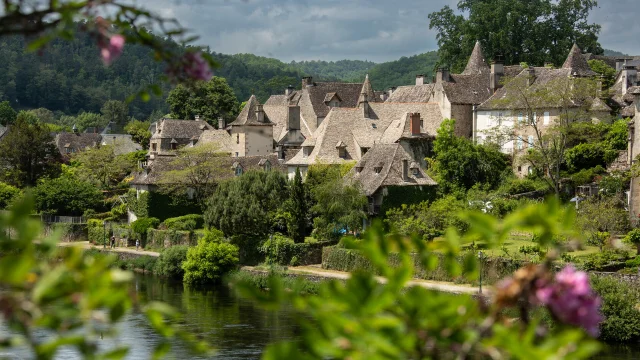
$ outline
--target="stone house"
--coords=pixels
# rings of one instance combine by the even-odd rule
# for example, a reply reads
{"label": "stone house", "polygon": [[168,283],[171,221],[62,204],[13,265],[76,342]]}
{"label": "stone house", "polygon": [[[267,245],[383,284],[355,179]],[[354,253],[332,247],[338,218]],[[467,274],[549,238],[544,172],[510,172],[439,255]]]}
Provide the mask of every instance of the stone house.
{"label": "stone house", "polygon": [[[634,101],[635,115],[629,126],[629,137],[628,156],[627,163],[629,167],[637,163],[640,152],[640,132],[637,125],[640,123],[640,86],[629,88],[627,93],[635,97]],[[633,224],[637,224],[640,218],[640,178],[631,178],[629,194],[629,206],[630,218]]]}
{"label": "stone house", "polygon": [[[368,199],[368,211],[370,215],[379,215],[386,198],[387,205],[394,200],[393,194],[400,189],[412,189],[410,202],[418,202],[435,195],[436,182],[427,175],[424,169],[415,159],[414,155],[410,153],[399,143],[376,144],[359,160],[346,176],[347,181],[358,184]],[[408,197],[398,197],[401,202],[406,202]],[[393,204],[394,207],[400,204]]]}
{"label": "stone house", "polygon": [[634,103],[635,99],[634,95],[629,92],[629,89],[639,85],[638,72],[637,64],[631,64],[625,61],[617,75],[616,80],[610,91],[614,105],[619,108],[619,113],[622,118],[633,118],[635,115],[635,107]]}
{"label": "stone house", "polygon": [[148,156],[150,160],[154,160],[158,157],[163,156],[170,156],[174,155],[174,151],[181,147],[193,144],[194,137],[198,139],[205,130],[213,130],[213,127],[205,121],[199,119],[193,120],[162,119],[156,123],[152,124],[150,128],[152,134]]}
{"label": "stone house", "polygon": [[[561,98],[544,100],[545,105],[531,109],[530,105],[521,94],[528,94],[542,93],[556,82],[574,78],[590,78],[596,75],[589,67],[586,60],[575,44],[562,67],[558,69],[549,66],[543,67],[531,67],[524,69],[514,77],[514,86],[499,87],[489,99],[476,108],[473,123],[473,140],[477,143],[482,143],[490,141],[498,142],[503,152],[514,156],[514,170],[518,176],[523,176],[531,172],[532,168],[518,163],[517,157],[528,149],[534,146],[538,138],[534,127],[529,125],[534,122],[541,133],[555,124],[561,116],[566,116],[567,104]],[[610,121],[611,108],[607,106],[604,100],[599,97],[600,93],[596,92],[581,99],[573,98],[568,106],[571,114],[577,119],[588,119],[593,122]],[[494,136],[497,132],[505,135],[503,139],[498,139]],[[536,98],[535,102],[541,99]]]}
{"label": "stone house", "polygon": [[317,130],[301,144],[302,149],[292,158],[286,162],[290,179],[295,175],[297,167],[304,176],[310,165],[317,163],[330,164],[339,164],[359,161],[376,143],[399,143],[414,157],[415,161],[425,166],[424,158],[430,154],[431,142],[444,118],[438,105],[434,103],[404,103],[372,102],[368,101],[369,96],[375,96],[368,86],[363,86],[357,107],[338,107],[332,108]]}
{"label": "stone house", "polygon": [[55,143],[64,160],[68,161],[73,154],[80,152],[88,148],[96,147],[100,145],[102,140],[101,134],[89,133],[79,133],[74,125],[74,132],[70,133],[62,132],[55,135]]}
{"label": "stone house", "polygon": [[262,104],[259,103],[255,96],[252,95],[234,122],[229,124],[230,132],[234,145],[232,153],[232,157],[258,156],[274,154],[274,148],[273,133],[275,124],[271,121]]}

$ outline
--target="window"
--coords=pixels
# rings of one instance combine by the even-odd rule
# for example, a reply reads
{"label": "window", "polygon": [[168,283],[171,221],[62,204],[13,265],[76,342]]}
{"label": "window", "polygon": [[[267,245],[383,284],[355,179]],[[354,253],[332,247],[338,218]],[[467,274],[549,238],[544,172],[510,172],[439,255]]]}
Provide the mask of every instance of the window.
{"label": "window", "polygon": [[524,123],[524,117],[522,112],[521,111],[518,115],[518,124],[520,124]]}
{"label": "window", "polygon": [[267,161],[264,166],[264,170],[266,171],[270,171],[271,169],[271,163]]}
{"label": "window", "polygon": [[517,142],[517,149],[522,149],[523,147],[523,139],[520,137],[518,137]]}
{"label": "window", "polygon": [[522,166],[518,166],[517,170],[518,169],[517,171],[520,172],[522,171]]}
{"label": "window", "polygon": [[346,149],[345,147],[341,147],[339,148],[338,149],[339,157],[342,158],[346,158]]}
{"label": "window", "polygon": [[418,176],[420,175],[419,170],[419,168],[414,168],[413,167],[412,172],[414,176]]}
{"label": "window", "polygon": [[171,143],[171,150],[176,150],[177,148],[177,144],[175,143]]}
{"label": "window", "polygon": [[236,139],[236,143],[239,144],[239,134],[237,134]]}
{"label": "window", "polygon": [[375,167],[374,170],[376,174],[380,174],[382,169],[382,167]]}
{"label": "window", "polygon": [[529,135],[528,138],[528,147],[531,148],[532,148],[534,143],[534,139],[532,135]]}
{"label": "window", "polygon": [[356,173],[358,173],[358,174],[362,172],[363,168],[364,167],[359,166],[357,167],[356,168]]}
{"label": "window", "polygon": [[68,147],[66,148],[65,149],[67,154],[71,153],[72,151],[72,149]]}
{"label": "window", "polygon": [[153,152],[157,151],[157,145],[158,144],[154,143],[152,145],[152,151],[155,151]]}
{"label": "window", "polygon": [[527,169],[528,174],[531,175],[533,173],[533,169],[530,165]]}
{"label": "window", "polygon": [[531,124],[534,125],[536,125],[537,121],[537,114],[538,113],[534,112],[532,114]]}
{"label": "window", "polygon": [[368,149],[369,148],[363,147],[361,149],[361,153],[363,156],[367,153]]}
{"label": "window", "polygon": [[235,157],[239,157],[239,152],[235,152]]}
{"label": "window", "polygon": [[243,174],[243,170],[241,166],[237,166],[235,170],[235,176],[241,176]]}
{"label": "window", "polygon": [[544,112],[544,125],[549,125],[550,121],[550,113],[548,112]]}

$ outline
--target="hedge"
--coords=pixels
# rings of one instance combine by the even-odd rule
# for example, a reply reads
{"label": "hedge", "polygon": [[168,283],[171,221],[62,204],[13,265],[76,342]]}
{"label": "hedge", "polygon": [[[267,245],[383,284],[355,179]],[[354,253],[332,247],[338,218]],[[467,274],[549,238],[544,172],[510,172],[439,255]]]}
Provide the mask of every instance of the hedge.
{"label": "hedge", "polygon": [[163,221],[167,219],[195,213],[201,211],[200,207],[193,201],[181,198],[178,202],[170,196],[155,191],[149,192],[144,192],[137,196],[135,190],[128,193],[128,207],[138,218],[143,217],[152,217],[157,218]]}
{"label": "hedge", "polygon": [[260,253],[265,256],[264,261],[269,264],[287,265],[296,266],[303,265],[318,264],[322,262],[322,251],[323,247],[336,244],[327,242],[309,243],[294,243],[293,240],[281,235],[276,235],[264,242],[260,249]]}
{"label": "hedge", "polygon": [[197,245],[197,241],[204,236],[204,230],[189,231],[171,230],[167,230],[149,229],[147,232],[147,241],[146,245],[151,248],[166,248],[177,245],[184,245],[193,246]]}
{"label": "hedge", "polygon": [[178,217],[170,218],[165,220],[162,225],[170,230],[176,230],[189,231],[197,229],[202,229],[204,226],[204,219],[203,215],[197,214],[191,214]]}
{"label": "hedge", "polygon": [[124,224],[107,222],[106,233],[104,226],[104,220],[90,219],[87,222],[87,237],[90,242],[97,245],[103,245],[103,239],[106,239],[108,245],[109,243],[109,239],[113,234],[117,239],[125,238],[132,239],[133,237],[128,225]]}
{"label": "hedge", "polygon": [[[347,249],[335,246],[325,247],[322,252],[322,269],[328,269],[349,272],[357,270],[363,270],[374,271],[374,267],[369,260],[361,255],[357,250]],[[483,283],[492,284],[503,278],[512,274],[524,264],[521,260],[501,258],[488,258],[484,260],[482,267],[482,275]],[[425,270],[420,263],[419,257],[411,255],[414,261],[414,278],[437,281],[458,282],[463,283],[468,281],[463,276],[457,278],[451,277],[443,265],[443,256],[439,256],[440,260],[437,267],[432,271]],[[390,265],[395,265],[399,264],[399,258],[392,254],[390,257]],[[458,261],[462,264],[463,259],[461,255]]]}

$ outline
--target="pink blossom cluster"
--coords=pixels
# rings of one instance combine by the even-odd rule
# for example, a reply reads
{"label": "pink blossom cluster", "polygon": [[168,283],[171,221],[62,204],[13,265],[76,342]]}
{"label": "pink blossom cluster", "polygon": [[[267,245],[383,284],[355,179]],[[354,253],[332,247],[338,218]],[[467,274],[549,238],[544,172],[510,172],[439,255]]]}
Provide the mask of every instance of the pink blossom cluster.
{"label": "pink blossom cluster", "polygon": [[108,66],[114,61],[121,56],[125,43],[125,39],[123,35],[116,34],[107,39],[103,39],[97,43],[101,49],[101,56],[103,61],[106,66]]}
{"label": "pink blossom cluster", "polygon": [[538,285],[535,291],[535,299],[540,303],[547,306],[556,318],[564,323],[582,327],[591,335],[595,337],[599,335],[599,325],[603,318],[600,313],[601,299],[591,288],[589,282],[587,274],[581,271],[576,271],[573,266],[568,266],[555,275],[555,281]]}
{"label": "pink blossom cluster", "polygon": [[206,81],[210,80],[213,75],[208,62],[203,58],[201,52],[188,52],[183,56],[184,72],[188,78],[195,80],[202,80]]}

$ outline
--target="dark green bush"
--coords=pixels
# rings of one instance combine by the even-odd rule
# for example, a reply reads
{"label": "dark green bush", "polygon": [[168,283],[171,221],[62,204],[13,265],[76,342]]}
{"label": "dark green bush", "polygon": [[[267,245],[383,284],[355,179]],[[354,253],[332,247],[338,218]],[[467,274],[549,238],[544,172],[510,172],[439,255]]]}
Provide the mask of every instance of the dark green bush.
{"label": "dark green bush", "polygon": [[178,245],[180,246],[173,246],[162,251],[155,265],[155,273],[161,276],[178,279],[182,279],[184,275],[184,271],[181,266],[186,259],[189,246]]}
{"label": "dark green bush", "polygon": [[601,252],[589,255],[584,261],[582,265],[583,269],[589,271],[615,271],[624,267],[626,261],[628,256],[627,252],[614,251],[610,250],[606,250]]}
{"label": "dark green bush", "polygon": [[43,179],[39,181],[37,186],[33,190],[36,210],[56,215],[71,216],[81,216],[88,209],[100,209],[103,205],[103,196],[97,187],[90,183],[71,176],[60,176],[62,177],[51,179]]}
{"label": "dark green bush", "polygon": [[0,182],[0,209],[4,209],[8,207],[11,203],[21,195],[21,190],[15,187],[5,183]]}
{"label": "dark green bush", "polygon": [[148,229],[156,228],[161,222],[156,218],[140,218],[132,223],[131,224],[131,228],[134,239],[140,240],[142,247],[146,246],[147,234]]}
{"label": "dark green bush", "polygon": [[582,143],[566,151],[565,155],[565,159],[568,169],[572,172],[576,172],[585,169],[589,169],[599,165],[603,167],[617,158],[618,154],[618,150],[613,149],[605,142],[599,142],[595,143]]}
{"label": "dark green bush", "polygon": [[620,342],[637,341],[640,337],[640,312],[638,309],[638,304],[640,300],[640,290],[636,287],[615,278],[603,276],[591,276],[591,283],[595,291],[602,297],[603,303],[601,309],[605,319],[600,325],[601,333],[601,339],[605,341]]}
{"label": "dark green bush", "polygon": [[154,268],[157,261],[157,257],[151,256],[142,256],[135,258],[131,263],[133,268],[136,269],[142,270],[144,272],[152,272]]}
{"label": "dark green bush", "polygon": [[224,241],[222,232],[217,230],[207,231],[205,238],[200,239],[197,246],[189,248],[187,254],[187,259],[183,263],[184,276],[183,281],[189,284],[200,285],[219,282],[222,277],[235,268],[238,262],[238,248],[235,246]]}
{"label": "dark green bush", "polygon": [[204,219],[203,215],[195,214],[188,215],[166,219],[163,224],[167,229],[172,230],[191,231],[196,229],[200,229],[204,227]]}

